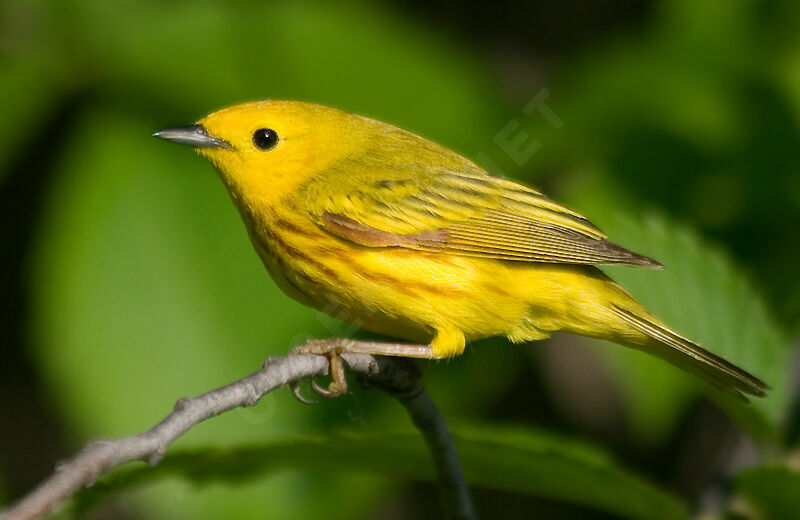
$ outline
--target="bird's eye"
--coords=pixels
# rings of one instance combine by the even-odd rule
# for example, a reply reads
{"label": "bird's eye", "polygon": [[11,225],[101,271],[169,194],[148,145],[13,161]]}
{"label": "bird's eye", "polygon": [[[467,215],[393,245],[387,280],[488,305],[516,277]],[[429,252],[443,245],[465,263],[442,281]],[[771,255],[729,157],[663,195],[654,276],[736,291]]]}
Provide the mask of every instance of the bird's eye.
{"label": "bird's eye", "polygon": [[253,135],[253,142],[256,147],[264,152],[273,148],[277,145],[279,139],[278,135],[274,130],[267,128],[262,128],[255,131]]}

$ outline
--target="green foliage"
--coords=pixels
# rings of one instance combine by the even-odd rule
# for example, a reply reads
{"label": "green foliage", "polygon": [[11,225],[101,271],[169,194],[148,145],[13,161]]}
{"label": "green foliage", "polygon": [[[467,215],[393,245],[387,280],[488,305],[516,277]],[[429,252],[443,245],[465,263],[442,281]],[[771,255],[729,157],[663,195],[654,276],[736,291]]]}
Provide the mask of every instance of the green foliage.
{"label": "green foliage", "polygon": [[656,442],[672,430],[699,387],[751,433],[766,439],[778,440],[790,400],[789,387],[789,360],[791,343],[767,310],[758,292],[726,256],[688,230],[654,217],[641,223],[607,213],[598,219],[616,240],[660,261],[666,268],[662,271],[610,267],[604,269],[671,327],[765,380],[771,388],[768,397],[745,405],[713,388],[657,359],[634,351],[609,348],[604,352],[613,363],[616,379],[621,386],[628,405],[632,428],[645,440]]}
{"label": "green foliage", "polygon": [[795,518],[800,510],[800,473],[797,469],[782,465],[770,465],[744,471],[736,479],[737,490],[759,514],[759,518],[765,520],[781,520]]}
{"label": "green foliage", "polygon": [[57,94],[53,88],[42,82],[41,77],[27,67],[21,66],[16,68],[6,67],[0,67],[0,99],[13,99],[19,102],[3,106],[3,116],[0,120],[0,147],[0,184],[4,181],[8,163],[13,155],[55,103],[53,99]]}
{"label": "green foliage", "polygon": [[784,327],[797,333],[800,327],[800,277],[796,276],[797,253],[800,248],[800,159],[797,148],[800,137],[800,38],[797,30],[800,14],[796,1],[759,2],[752,0],[655,1],[652,16],[636,30],[622,31],[564,62],[553,84],[546,85],[553,94],[547,103],[565,123],[557,131],[539,114],[521,119],[522,129],[543,143],[522,174],[539,176],[551,169],[577,176],[603,171],[617,193],[634,201],[637,213],[654,206],[676,220],[686,220],[726,245],[753,273]]}
{"label": "green foliage", "polygon": [[[532,431],[480,427],[460,429],[455,441],[468,479],[474,486],[513,491],[582,504],[629,519],[652,518],[652,511],[659,511],[659,519],[684,519],[687,510],[679,501],[619,467],[608,455],[597,449],[564,437]],[[177,476],[207,486],[215,481],[238,486],[250,480],[264,479],[287,468],[303,468],[317,474],[333,471],[365,472],[409,479],[435,480],[431,460],[419,435],[354,433],[222,450],[212,448],[170,453],[156,468],[125,469],[103,479],[78,497],[79,507],[84,509],[110,492]]]}

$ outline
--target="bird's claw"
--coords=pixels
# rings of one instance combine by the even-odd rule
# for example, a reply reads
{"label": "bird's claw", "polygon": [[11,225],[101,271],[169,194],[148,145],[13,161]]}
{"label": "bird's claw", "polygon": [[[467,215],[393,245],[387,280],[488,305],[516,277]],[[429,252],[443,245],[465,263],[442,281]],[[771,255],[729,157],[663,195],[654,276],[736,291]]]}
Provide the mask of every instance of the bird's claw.
{"label": "bird's claw", "polygon": [[[346,345],[339,342],[333,343],[320,340],[312,340],[305,344],[292,349],[292,353],[297,354],[306,354],[311,353],[321,355],[325,355],[329,360],[329,371],[331,375],[331,381],[327,388],[320,386],[312,376],[311,380],[311,386],[315,393],[322,397],[329,398],[334,398],[346,394],[348,389],[344,365],[343,361],[340,354],[346,350]],[[309,399],[303,395],[300,390],[299,382],[292,382],[291,387],[293,395],[301,402],[307,404],[316,404],[316,401]]]}
{"label": "bird's claw", "polygon": [[327,388],[320,386],[312,377],[311,383],[312,389],[319,395],[326,398],[334,398],[343,395],[347,392],[347,385],[341,383],[343,382],[332,381]]}
{"label": "bird's claw", "polygon": [[[314,392],[320,396],[329,399],[338,397],[347,393],[347,385],[332,381],[327,388],[321,385],[313,378],[311,378],[311,386]],[[292,393],[297,400],[304,404],[313,405],[319,402],[303,395],[302,390],[300,385],[300,381],[292,381],[289,386]]]}
{"label": "bird's claw", "polygon": [[304,404],[310,405],[317,404],[317,401],[306,397],[302,393],[299,380],[295,380],[297,381],[292,381],[289,385],[292,393],[297,400]]}

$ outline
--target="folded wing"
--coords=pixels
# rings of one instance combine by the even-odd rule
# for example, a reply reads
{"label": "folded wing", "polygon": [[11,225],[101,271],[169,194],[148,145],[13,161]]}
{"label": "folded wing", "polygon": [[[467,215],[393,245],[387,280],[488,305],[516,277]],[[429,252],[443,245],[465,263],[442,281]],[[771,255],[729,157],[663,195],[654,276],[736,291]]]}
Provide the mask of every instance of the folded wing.
{"label": "folded wing", "polygon": [[605,234],[579,214],[554,202],[536,190],[514,182],[474,171],[464,172],[439,171],[433,172],[416,172],[409,180],[390,168],[384,178],[378,178],[368,186],[345,182],[335,186],[326,186],[325,196],[313,199],[324,201],[321,208],[315,208],[312,215],[323,228],[342,238],[367,247],[400,247],[420,250],[515,261],[576,264],[618,264],[657,268],[661,267],[659,263],[608,241]]}

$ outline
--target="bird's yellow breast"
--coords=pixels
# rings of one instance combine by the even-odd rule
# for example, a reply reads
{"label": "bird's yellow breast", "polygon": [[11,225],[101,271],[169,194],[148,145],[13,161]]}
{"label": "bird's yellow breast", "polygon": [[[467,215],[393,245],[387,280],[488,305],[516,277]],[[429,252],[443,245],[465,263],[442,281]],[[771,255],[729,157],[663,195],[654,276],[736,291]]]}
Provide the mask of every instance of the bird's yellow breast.
{"label": "bird's yellow breast", "polygon": [[300,302],[368,330],[417,342],[429,342],[437,330],[460,330],[468,340],[503,334],[513,341],[525,341],[547,337],[551,331],[564,329],[564,316],[585,315],[585,307],[573,313],[570,309],[580,298],[581,289],[589,278],[581,269],[570,266],[549,266],[424,252],[398,248],[368,248],[347,242],[326,232],[301,213],[292,210],[293,204],[285,203],[256,218],[245,218],[254,245],[271,275],[287,294]]}

